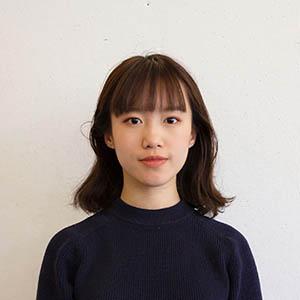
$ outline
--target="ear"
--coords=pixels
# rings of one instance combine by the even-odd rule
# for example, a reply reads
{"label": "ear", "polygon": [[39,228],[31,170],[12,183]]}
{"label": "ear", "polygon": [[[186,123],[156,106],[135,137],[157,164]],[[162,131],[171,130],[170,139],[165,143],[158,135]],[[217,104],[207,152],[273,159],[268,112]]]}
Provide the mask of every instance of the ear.
{"label": "ear", "polygon": [[192,129],[190,141],[190,146],[188,147],[191,147],[195,144],[197,135],[197,134],[196,130],[193,126]]}
{"label": "ear", "polygon": [[112,134],[110,132],[106,132],[104,135],[104,140],[106,145],[110,148],[114,149],[114,144]]}

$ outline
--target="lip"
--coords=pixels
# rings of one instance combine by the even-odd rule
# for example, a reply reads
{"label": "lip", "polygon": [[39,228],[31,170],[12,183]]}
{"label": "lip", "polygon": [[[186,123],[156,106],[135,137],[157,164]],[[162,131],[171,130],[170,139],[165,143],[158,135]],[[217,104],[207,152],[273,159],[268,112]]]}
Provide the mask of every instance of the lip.
{"label": "lip", "polygon": [[149,167],[158,167],[165,163],[168,160],[166,159],[156,159],[152,160],[141,160],[142,163]]}
{"label": "lip", "polygon": [[151,155],[153,156],[148,156],[142,159],[142,161],[147,161],[152,160],[150,161],[157,160],[165,160],[168,158],[166,157],[165,157],[157,155]]}

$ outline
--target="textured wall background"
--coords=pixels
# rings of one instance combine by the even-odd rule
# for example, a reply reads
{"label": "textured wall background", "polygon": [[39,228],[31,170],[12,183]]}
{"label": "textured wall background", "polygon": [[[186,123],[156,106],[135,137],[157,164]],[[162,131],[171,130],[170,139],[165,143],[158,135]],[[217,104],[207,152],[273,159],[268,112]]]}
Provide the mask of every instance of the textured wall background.
{"label": "textured wall background", "polygon": [[[216,218],[234,226],[246,236],[256,260],[265,299],[300,299],[299,225],[300,195],[300,123],[299,119],[300,103],[300,1],[289,1],[176,1],[39,1],[1,1],[0,19],[1,141],[1,190],[0,231],[1,237],[0,256],[1,270],[0,274],[1,294],[4,300],[34,299],[39,270],[45,248],[51,236],[61,228],[81,220],[88,216],[68,206],[74,186],[86,175],[95,157],[87,141],[80,131],[80,125],[92,118],[100,89],[110,70],[128,56],[160,51],[173,57],[183,64],[197,81],[214,124],[219,140],[219,153],[216,171],[218,185],[226,196],[238,196],[232,205]],[[84,134],[88,133],[88,127],[83,127]]]}

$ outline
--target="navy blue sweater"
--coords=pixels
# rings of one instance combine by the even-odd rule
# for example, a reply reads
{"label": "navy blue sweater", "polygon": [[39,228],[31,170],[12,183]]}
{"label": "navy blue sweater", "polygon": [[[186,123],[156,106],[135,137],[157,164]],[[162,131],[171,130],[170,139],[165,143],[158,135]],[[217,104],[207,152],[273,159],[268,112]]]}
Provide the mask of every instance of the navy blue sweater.
{"label": "navy blue sweater", "polygon": [[229,225],[199,214],[193,207],[183,200],[170,207],[152,210],[135,207],[130,205],[120,198],[116,198],[111,206],[88,217],[80,222],[61,229],[49,241],[42,261],[37,288],[37,300],[153,300],[157,299],[172,300],[226,300],[261,300],[262,296],[258,273],[252,252],[246,239],[238,230]]}

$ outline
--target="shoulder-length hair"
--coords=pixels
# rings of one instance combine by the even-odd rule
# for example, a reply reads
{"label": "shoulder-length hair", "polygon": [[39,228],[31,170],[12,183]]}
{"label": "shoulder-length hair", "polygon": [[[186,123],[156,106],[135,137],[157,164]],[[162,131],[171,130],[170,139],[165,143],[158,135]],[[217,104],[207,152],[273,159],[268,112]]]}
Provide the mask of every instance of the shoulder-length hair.
{"label": "shoulder-length hair", "polygon": [[[94,213],[109,206],[115,197],[120,197],[123,185],[123,177],[122,168],[118,160],[114,149],[107,146],[104,139],[104,134],[111,131],[111,113],[117,116],[130,111],[154,111],[158,97],[164,93],[168,105],[167,109],[186,111],[184,95],[180,85],[184,87],[192,112],[192,125],[197,134],[194,146],[190,148],[184,165],[176,177],[177,192],[181,198],[195,208],[198,213],[202,215],[209,213],[214,217],[220,212],[225,212],[220,210],[236,197],[225,198],[215,186],[213,173],[215,161],[218,150],[218,141],[200,91],[196,83],[183,66],[169,56],[155,53],[142,56],[134,56],[126,59],[116,66],[106,80],[99,96],[89,135],[89,141],[96,155],[95,161],[88,175],[75,191],[72,204],[75,208],[79,207],[87,213]],[[162,101],[160,101],[160,111],[162,108]]]}

